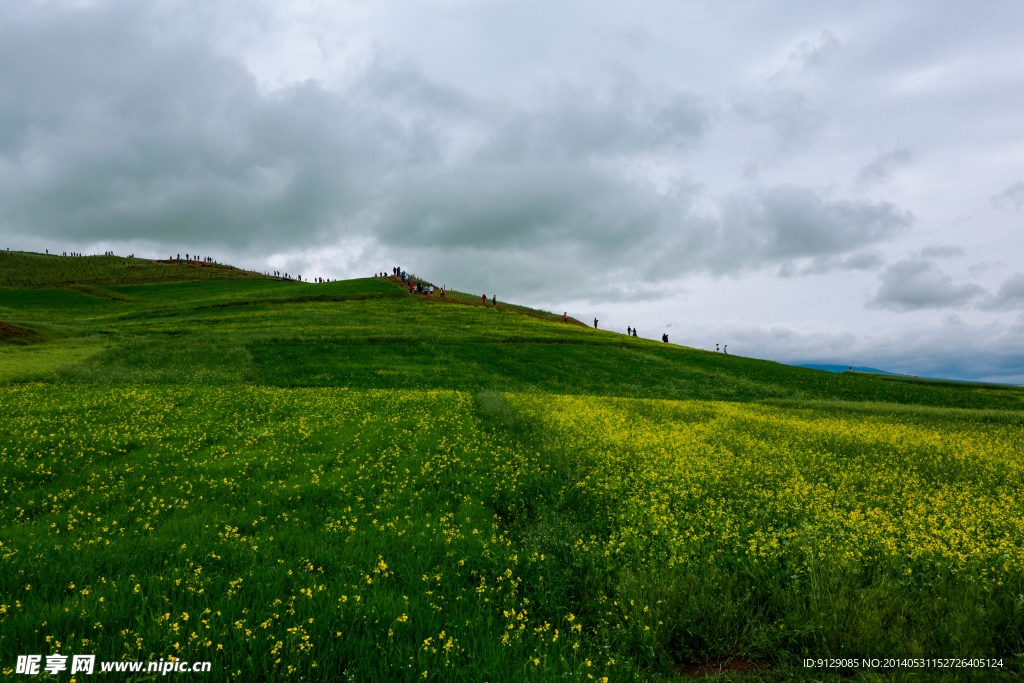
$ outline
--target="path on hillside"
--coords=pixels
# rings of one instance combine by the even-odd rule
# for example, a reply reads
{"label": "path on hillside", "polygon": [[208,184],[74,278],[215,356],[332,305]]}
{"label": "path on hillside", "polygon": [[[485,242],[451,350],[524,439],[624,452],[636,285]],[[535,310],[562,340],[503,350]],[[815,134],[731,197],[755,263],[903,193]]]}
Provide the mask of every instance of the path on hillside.
{"label": "path on hillside", "polygon": [[[453,298],[435,296],[421,295],[423,299],[441,302],[456,303],[466,305],[500,309],[533,317],[550,322],[558,322],[558,317],[548,317],[522,310],[476,302]],[[390,281],[401,289],[408,291],[408,286],[397,276],[392,275],[390,276],[384,276],[386,280]],[[576,320],[569,318],[569,324],[589,329],[590,327]]]}

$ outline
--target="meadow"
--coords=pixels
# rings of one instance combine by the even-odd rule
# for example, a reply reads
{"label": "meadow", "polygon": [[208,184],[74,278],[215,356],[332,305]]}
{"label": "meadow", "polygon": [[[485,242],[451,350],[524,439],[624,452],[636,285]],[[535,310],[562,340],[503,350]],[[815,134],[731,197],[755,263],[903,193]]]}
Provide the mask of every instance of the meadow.
{"label": "meadow", "polygon": [[187,260],[172,265],[144,259],[97,255],[66,257],[55,254],[41,254],[29,252],[12,252],[8,250],[0,254],[0,287],[12,288],[66,286],[88,291],[97,286],[110,285],[126,285],[139,283],[190,282],[232,279],[249,279],[262,278],[262,274],[219,264],[200,265],[195,261],[191,266]]}
{"label": "meadow", "polygon": [[[12,677],[17,654],[96,654],[98,660],[211,660],[210,680],[495,681],[673,680],[709,660],[738,660],[757,668],[722,674],[720,680],[1017,680],[1024,668],[1024,481],[1024,391],[1018,388],[815,371],[654,342],[544,319],[544,313],[411,297],[385,278],[320,285],[264,280],[113,285],[89,292],[62,286],[0,289],[0,321],[24,331],[0,344],[0,669]],[[997,658],[1002,668],[806,669],[804,658],[887,658]]]}

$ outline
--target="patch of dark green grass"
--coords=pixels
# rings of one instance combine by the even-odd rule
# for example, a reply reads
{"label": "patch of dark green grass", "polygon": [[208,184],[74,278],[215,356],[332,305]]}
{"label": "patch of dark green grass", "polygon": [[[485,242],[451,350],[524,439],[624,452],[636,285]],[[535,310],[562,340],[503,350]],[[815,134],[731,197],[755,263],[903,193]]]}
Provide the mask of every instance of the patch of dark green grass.
{"label": "patch of dark green grass", "polygon": [[246,346],[223,339],[151,340],[140,339],[109,347],[77,364],[60,366],[46,373],[40,373],[27,377],[22,381],[49,381],[59,383],[113,384],[217,384],[251,382],[254,378],[252,357]]}
{"label": "patch of dark green grass", "polygon": [[420,342],[413,339],[402,342],[353,343],[303,342],[254,343],[250,346],[260,382],[281,386],[346,386],[368,388],[432,387],[477,391],[486,389],[669,399],[701,399],[759,401],[798,400],[809,407],[821,401],[839,401],[837,409],[861,403],[925,406],[973,411],[1006,411],[1002,419],[1012,419],[1024,406],[1024,391],[1012,386],[1001,392],[970,386],[909,386],[890,383],[872,376],[843,376],[756,360],[657,345],[525,343],[482,343]]}

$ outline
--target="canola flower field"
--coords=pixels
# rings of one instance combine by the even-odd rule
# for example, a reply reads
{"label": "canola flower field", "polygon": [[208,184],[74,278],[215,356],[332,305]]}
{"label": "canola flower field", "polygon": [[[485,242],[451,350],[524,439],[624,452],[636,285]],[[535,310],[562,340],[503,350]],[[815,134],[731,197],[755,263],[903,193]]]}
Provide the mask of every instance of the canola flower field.
{"label": "canola flower field", "polygon": [[530,411],[561,440],[560,448],[576,451],[588,474],[580,483],[611,516],[606,550],[611,556],[628,547],[663,558],[669,567],[733,554],[754,565],[787,566],[799,575],[813,570],[812,564],[912,574],[917,567],[939,567],[953,575],[970,571],[996,585],[1024,573],[1024,506],[1017,495],[1024,487],[1024,432],[1016,425],[959,425],[960,429],[910,424],[873,416],[856,419],[819,416],[816,412],[718,402],[634,402],[611,399],[519,395],[512,404]]}
{"label": "canola flower field", "polygon": [[676,674],[682,662],[732,655],[781,665],[796,656],[931,655],[937,651],[984,656],[1007,654],[1007,668],[1018,667],[1023,607],[1024,505],[1020,504],[1022,435],[1018,424],[964,421],[954,426],[876,415],[826,416],[808,409],[708,401],[665,401],[552,395],[273,387],[63,386],[30,383],[0,388],[0,651],[7,676],[15,653],[96,653],[99,659],[181,658],[213,661],[218,680],[643,680]]}

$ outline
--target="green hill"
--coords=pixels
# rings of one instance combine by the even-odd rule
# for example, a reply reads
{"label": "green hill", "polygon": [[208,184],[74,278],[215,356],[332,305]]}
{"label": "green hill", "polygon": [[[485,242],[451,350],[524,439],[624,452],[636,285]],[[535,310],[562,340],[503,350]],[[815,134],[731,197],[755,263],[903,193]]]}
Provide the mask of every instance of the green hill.
{"label": "green hill", "polygon": [[[98,660],[179,658],[211,662],[219,679],[412,680],[658,680],[693,671],[709,660],[743,662],[752,680],[836,680],[907,672],[858,664],[862,658],[964,656],[1002,662],[977,674],[1010,680],[1022,673],[1024,568],[1024,388],[926,381],[892,375],[823,372],[628,337],[518,305],[484,305],[467,292],[432,298],[409,294],[394,277],[307,284],[225,269],[107,257],[71,258],[0,252],[0,624],[0,662],[28,653],[96,653]],[[805,658],[857,659],[858,667],[803,668]],[[928,665],[919,674],[953,679],[963,673]]]}
{"label": "green hill", "polygon": [[265,276],[257,273],[220,264],[169,258],[165,261],[98,255],[66,257],[62,255],[4,251],[0,253],[0,288],[34,288],[80,286],[85,287],[128,284],[247,279]]}
{"label": "green hill", "polygon": [[[22,332],[3,336],[9,346],[62,337],[69,349],[91,344],[99,353],[84,364],[59,364],[61,345],[53,345],[54,375],[23,373],[20,378],[68,381],[135,381],[180,383],[190,381],[179,365],[184,357],[202,377],[221,375],[266,386],[346,386],[356,388],[429,388],[515,390],[664,399],[685,399],[861,401],[971,409],[1024,410],[1024,390],[1013,386],[947,384],[898,376],[830,373],[677,346],[586,327],[574,320],[568,325],[552,314],[515,305],[481,305],[475,296],[454,291],[447,299],[409,295],[395,278],[374,278],[314,284],[279,279],[247,277],[190,282],[0,289],[0,320]],[[97,256],[96,281],[112,282],[130,260]],[[2,376],[16,377],[14,356],[10,355]]]}

